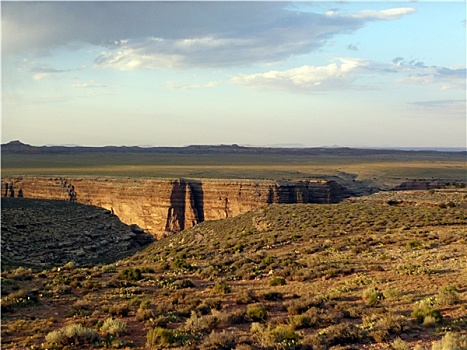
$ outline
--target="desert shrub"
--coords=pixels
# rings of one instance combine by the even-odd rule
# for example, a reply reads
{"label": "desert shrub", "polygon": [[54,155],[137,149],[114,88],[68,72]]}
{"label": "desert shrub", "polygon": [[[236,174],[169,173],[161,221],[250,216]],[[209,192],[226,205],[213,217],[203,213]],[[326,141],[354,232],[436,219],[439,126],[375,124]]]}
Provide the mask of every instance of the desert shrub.
{"label": "desert shrub", "polygon": [[447,332],[440,341],[437,341],[432,344],[432,350],[463,350],[467,349],[467,335],[463,335],[459,333]]}
{"label": "desert shrub", "polygon": [[95,291],[100,289],[101,288],[101,284],[98,280],[92,279],[81,282],[81,287],[82,285],[83,289],[90,291]]}
{"label": "desert shrub", "polygon": [[77,300],[72,306],[65,314],[67,317],[71,317],[76,316],[83,317],[91,315],[94,309],[93,305],[83,300]]}
{"label": "desert shrub", "polygon": [[211,265],[207,267],[200,270],[198,270],[198,275],[199,273],[200,278],[205,279],[212,280],[219,275],[219,273],[218,269],[217,269]]}
{"label": "desert shrub", "polygon": [[192,269],[192,267],[185,259],[181,258],[177,258],[172,264],[172,268],[176,270],[180,270],[191,271]]}
{"label": "desert shrub", "polygon": [[395,288],[386,288],[383,292],[383,294],[384,298],[389,299],[395,299],[401,296],[401,292],[399,289]]}
{"label": "desert shrub", "polygon": [[128,304],[113,304],[109,309],[109,313],[112,317],[113,316],[127,317],[130,311],[127,305]]}
{"label": "desert shrub", "polygon": [[440,306],[447,306],[454,305],[459,299],[458,292],[455,286],[445,286],[441,288],[436,297],[436,304]]}
{"label": "desert shrub", "polygon": [[268,292],[263,294],[263,298],[268,301],[275,301],[282,300],[283,298],[283,294],[279,292]]}
{"label": "desert shrub", "polygon": [[409,240],[411,241],[407,241],[405,247],[408,249],[415,249],[420,247],[421,245],[421,243],[417,240]]}
{"label": "desert shrub", "polygon": [[105,265],[101,267],[101,272],[106,273],[116,272],[116,268],[115,264],[107,264],[109,265]]}
{"label": "desert shrub", "polygon": [[136,313],[136,319],[139,321],[145,321],[156,318],[155,317],[155,313],[154,310],[150,309],[145,309],[139,308]]}
{"label": "desert shrub", "polygon": [[258,300],[254,293],[250,290],[245,290],[241,292],[236,296],[235,300],[237,304],[249,304]]}
{"label": "desert shrub", "polygon": [[185,333],[175,330],[166,329],[161,327],[156,327],[149,330],[146,336],[146,344],[148,347],[163,348],[169,347],[180,346],[192,338]]}
{"label": "desert shrub", "polygon": [[325,302],[325,298],[321,295],[317,296],[309,296],[295,300],[287,303],[287,310],[289,315],[294,315],[301,314],[305,312],[312,307],[323,307]]}
{"label": "desert shrub", "polygon": [[383,293],[378,290],[374,288],[368,288],[363,291],[362,298],[369,306],[374,306],[378,304],[383,299],[384,299]]}
{"label": "desert shrub", "polygon": [[227,350],[234,349],[236,345],[235,336],[231,333],[225,331],[219,332],[215,332],[213,331],[204,339],[200,345],[200,350]]}
{"label": "desert shrub", "polygon": [[123,322],[117,319],[109,318],[107,318],[104,322],[100,329],[101,332],[107,335],[115,336],[117,337],[125,334],[126,332],[126,322]]}
{"label": "desert shrub", "polygon": [[433,320],[436,323],[442,321],[442,316],[440,310],[435,308],[434,305],[433,300],[429,298],[422,300],[414,305],[413,311],[411,315],[413,317],[420,323],[424,323],[426,319],[427,324],[432,323]]}
{"label": "desert shrub", "polygon": [[80,345],[91,344],[100,340],[100,338],[97,332],[90,328],[85,327],[80,324],[71,324],[61,329],[53,331],[47,334],[45,338],[46,342],[51,345],[76,345]]}
{"label": "desert shrub", "polygon": [[266,309],[263,305],[259,304],[250,304],[252,305],[248,305],[246,312],[246,316],[253,321],[265,321],[267,318],[268,314]]}
{"label": "desert shrub", "polygon": [[38,294],[39,294],[37,290],[31,291],[24,290],[22,289],[17,290],[17,291],[10,293],[7,297],[2,299],[2,311],[9,311],[13,309],[13,307],[24,307],[33,305],[39,302],[39,298]]}
{"label": "desert shrub", "polygon": [[202,316],[198,315],[195,311],[192,311],[190,317],[185,321],[184,330],[189,333],[195,335],[199,333],[203,333],[215,328],[217,324],[217,317],[210,315]]}
{"label": "desert shrub", "polygon": [[230,327],[231,326],[243,323],[245,322],[245,311],[241,309],[236,309],[229,312],[214,310],[213,308],[212,313],[212,315],[216,318],[217,322],[217,328],[221,329]]}
{"label": "desert shrub", "polygon": [[221,308],[221,300],[216,298],[214,299],[205,299],[201,305],[204,305],[211,309],[220,310]]}
{"label": "desert shrub", "polygon": [[227,294],[231,292],[231,288],[227,283],[223,282],[218,282],[220,283],[216,283],[212,289],[212,292],[216,294]]}
{"label": "desert shrub", "polygon": [[429,267],[416,264],[408,263],[404,264],[398,264],[396,267],[396,272],[401,274],[414,275],[423,275],[432,274],[433,272]]}
{"label": "desert shrub", "polygon": [[190,280],[186,279],[179,279],[181,280],[177,280],[172,284],[173,288],[178,289],[193,288],[196,286]]}
{"label": "desert shrub", "polygon": [[408,343],[403,340],[399,337],[397,337],[391,344],[393,349],[396,350],[410,350],[410,347]]}
{"label": "desert shrub", "polygon": [[139,308],[142,309],[149,309],[151,305],[151,301],[148,297],[144,298],[140,301]]}
{"label": "desert shrub", "polygon": [[143,278],[142,275],[141,270],[137,268],[136,269],[132,268],[127,268],[120,271],[119,276],[122,280],[131,281],[138,281],[142,279]]}
{"label": "desert shrub", "polygon": [[326,346],[331,346],[339,344],[342,345],[354,343],[362,339],[363,335],[362,331],[354,325],[346,322],[345,322],[330,326],[321,334],[323,335],[322,340]]}
{"label": "desert shrub", "polygon": [[289,318],[289,323],[293,330],[294,329],[295,330],[309,327],[311,324],[311,319],[309,316],[303,315],[295,315],[290,317]]}
{"label": "desert shrub", "polygon": [[154,268],[145,266],[141,268],[141,272],[144,273],[155,273],[155,272]]}
{"label": "desert shrub", "polygon": [[295,330],[288,326],[284,325],[279,325],[273,329],[270,324],[267,327],[255,322],[256,323],[252,323],[251,332],[256,343],[263,348],[271,348],[273,347],[278,350],[288,350],[299,349],[300,347],[298,343],[300,336]]}
{"label": "desert shrub", "polygon": [[278,276],[274,276],[269,282],[269,286],[279,286],[286,285],[286,281],[284,277]]}
{"label": "desert shrub", "polygon": [[31,280],[33,277],[32,269],[28,269],[23,267],[18,267],[10,272],[10,273],[5,274],[5,277],[16,280]]}

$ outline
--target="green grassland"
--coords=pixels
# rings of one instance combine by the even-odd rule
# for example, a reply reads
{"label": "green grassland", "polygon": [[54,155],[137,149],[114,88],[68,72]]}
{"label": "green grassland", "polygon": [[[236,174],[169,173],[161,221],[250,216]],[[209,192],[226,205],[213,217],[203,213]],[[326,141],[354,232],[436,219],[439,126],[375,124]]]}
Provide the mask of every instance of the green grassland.
{"label": "green grassland", "polygon": [[378,179],[382,182],[391,179],[437,178],[459,180],[465,179],[467,174],[465,155],[454,153],[427,154],[423,153],[409,153],[405,155],[365,155],[359,156],[325,155],[247,154],[175,154],[153,153],[83,153],[79,154],[2,154],[2,175],[52,175],[75,176],[119,176],[168,178],[175,177],[198,178],[244,178],[267,179],[300,179],[335,176],[352,178],[357,180]]}
{"label": "green grassland", "polygon": [[308,349],[392,349],[442,350],[467,349],[467,191],[451,190],[392,192],[351,199],[334,205],[288,204],[267,206],[234,218],[205,222],[156,242],[131,257],[111,264],[81,267],[72,263],[41,271],[19,268],[2,272],[2,349],[74,349],[78,348],[183,349],[301,350]]}

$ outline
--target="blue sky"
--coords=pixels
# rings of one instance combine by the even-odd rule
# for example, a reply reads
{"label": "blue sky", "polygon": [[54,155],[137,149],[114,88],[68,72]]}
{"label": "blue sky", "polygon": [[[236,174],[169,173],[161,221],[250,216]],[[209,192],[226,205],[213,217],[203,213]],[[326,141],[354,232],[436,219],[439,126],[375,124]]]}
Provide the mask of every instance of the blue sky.
{"label": "blue sky", "polygon": [[2,2],[2,143],[18,139],[30,144],[132,145],[179,146],[198,144],[280,145],[378,147],[466,147],[466,5],[464,1],[374,2],[331,1],[303,2]]}

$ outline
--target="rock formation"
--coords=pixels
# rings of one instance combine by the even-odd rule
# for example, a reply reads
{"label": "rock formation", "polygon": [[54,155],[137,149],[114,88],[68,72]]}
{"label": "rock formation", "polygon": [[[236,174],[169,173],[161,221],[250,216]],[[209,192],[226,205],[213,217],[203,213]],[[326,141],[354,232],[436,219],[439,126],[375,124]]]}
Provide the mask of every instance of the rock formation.
{"label": "rock formation", "polygon": [[140,249],[154,240],[152,236],[140,229],[123,224],[119,219],[108,210],[101,208],[66,201],[20,198],[2,198],[1,223],[1,257],[3,266],[39,266],[62,265],[71,261],[77,264],[82,264],[110,262],[131,254]]}
{"label": "rock formation", "polygon": [[206,220],[212,220],[236,216],[258,207],[274,203],[336,203],[352,194],[334,181],[317,180],[313,181],[278,181],[256,180],[169,179],[81,177],[77,178],[23,176],[2,178],[2,187],[6,189],[6,184],[15,188],[21,188],[25,198],[60,199],[98,206],[107,209],[119,217],[125,224],[135,224],[159,238],[173,232],[179,231]]}

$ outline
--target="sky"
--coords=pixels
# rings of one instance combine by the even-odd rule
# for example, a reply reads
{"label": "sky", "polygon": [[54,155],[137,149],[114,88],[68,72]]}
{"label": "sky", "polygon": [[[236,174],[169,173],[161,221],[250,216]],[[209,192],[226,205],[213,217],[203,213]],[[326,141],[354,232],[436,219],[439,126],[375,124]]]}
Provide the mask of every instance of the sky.
{"label": "sky", "polygon": [[179,146],[198,144],[235,144],[257,146],[425,147],[466,147],[466,3],[462,1],[426,1],[404,2],[388,1],[226,2],[163,2],[157,1],[127,2],[87,1],[69,2],[1,1],[2,40],[2,144],[16,139],[32,145],[102,145]]}

